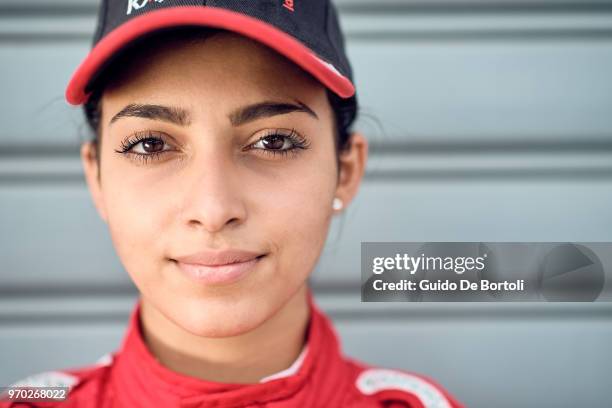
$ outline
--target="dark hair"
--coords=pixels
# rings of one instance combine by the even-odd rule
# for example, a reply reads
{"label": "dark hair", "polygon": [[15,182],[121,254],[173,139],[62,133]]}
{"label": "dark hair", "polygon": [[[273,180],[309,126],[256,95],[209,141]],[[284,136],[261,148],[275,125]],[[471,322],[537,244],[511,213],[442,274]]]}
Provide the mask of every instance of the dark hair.
{"label": "dark hair", "polygon": [[[108,83],[120,77],[119,67],[123,68],[129,65],[129,61],[137,55],[146,55],[148,47],[159,47],[162,41],[167,42],[181,41],[186,42],[200,41],[224,30],[205,27],[193,27],[189,26],[163,30],[163,37],[160,30],[136,41],[124,49],[110,65],[103,68],[97,76],[92,80],[92,84],[88,89],[91,93],[88,101],[84,104],[83,108],[87,123],[93,134],[93,141],[99,166],[100,133],[101,98]],[[351,128],[356,118],[358,107],[356,95],[349,98],[342,98],[326,88],[328,99],[334,114],[334,131],[337,165],[339,165],[339,158],[341,153],[349,148]]]}

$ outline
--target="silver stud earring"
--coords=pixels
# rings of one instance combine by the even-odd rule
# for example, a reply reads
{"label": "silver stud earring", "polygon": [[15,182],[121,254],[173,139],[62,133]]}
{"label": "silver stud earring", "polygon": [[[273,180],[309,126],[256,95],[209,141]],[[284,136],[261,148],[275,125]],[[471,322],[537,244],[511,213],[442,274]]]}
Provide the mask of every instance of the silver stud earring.
{"label": "silver stud earring", "polygon": [[337,197],[335,197],[333,201],[333,202],[332,206],[334,210],[341,210],[343,207],[343,203],[341,199]]}

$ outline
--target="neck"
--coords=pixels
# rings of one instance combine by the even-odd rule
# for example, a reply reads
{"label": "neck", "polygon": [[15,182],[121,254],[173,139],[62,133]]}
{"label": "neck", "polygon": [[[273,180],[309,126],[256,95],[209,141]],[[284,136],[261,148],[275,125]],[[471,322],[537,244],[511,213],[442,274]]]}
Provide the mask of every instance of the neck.
{"label": "neck", "polygon": [[306,283],[281,309],[262,324],[251,331],[235,336],[223,338],[213,338],[197,336],[186,331],[169,320],[152,305],[143,298],[141,306],[141,320],[144,339],[151,353],[166,367],[176,372],[204,380],[226,383],[257,383],[262,378],[288,368],[298,357],[305,343],[305,336],[310,316],[307,297],[307,288]]}

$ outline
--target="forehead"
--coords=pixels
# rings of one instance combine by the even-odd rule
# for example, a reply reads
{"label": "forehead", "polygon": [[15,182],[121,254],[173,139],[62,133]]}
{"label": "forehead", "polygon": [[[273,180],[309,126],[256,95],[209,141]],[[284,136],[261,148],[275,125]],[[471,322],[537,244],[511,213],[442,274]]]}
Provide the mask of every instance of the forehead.
{"label": "forehead", "polygon": [[223,99],[255,99],[265,97],[287,97],[310,101],[315,104],[317,99],[325,98],[325,88],[317,80],[290,61],[273,50],[253,40],[230,32],[220,31],[204,38],[173,36],[168,38],[158,35],[124,56],[114,69],[106,88],[104,100],[124,102],[134,98],[180,98],[186,101],[192,99],[207,100],[223,97]]}

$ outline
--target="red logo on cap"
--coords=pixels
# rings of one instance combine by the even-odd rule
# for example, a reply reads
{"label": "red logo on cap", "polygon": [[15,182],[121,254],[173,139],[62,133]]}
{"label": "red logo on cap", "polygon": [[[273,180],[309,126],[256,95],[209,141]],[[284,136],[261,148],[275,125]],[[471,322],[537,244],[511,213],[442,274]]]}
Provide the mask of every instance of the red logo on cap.
{"label": "red logo on cap", "polygon": [[294,1],[292,0],[284,0],[283,5],[283,6],[292,12],[294,12]]}

